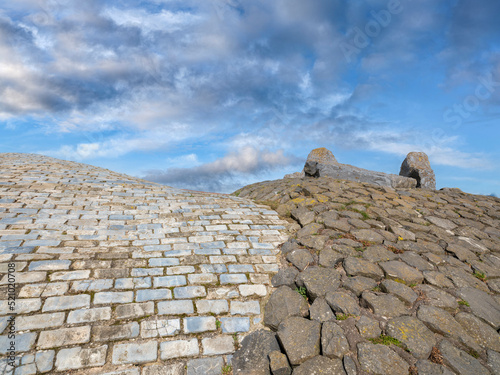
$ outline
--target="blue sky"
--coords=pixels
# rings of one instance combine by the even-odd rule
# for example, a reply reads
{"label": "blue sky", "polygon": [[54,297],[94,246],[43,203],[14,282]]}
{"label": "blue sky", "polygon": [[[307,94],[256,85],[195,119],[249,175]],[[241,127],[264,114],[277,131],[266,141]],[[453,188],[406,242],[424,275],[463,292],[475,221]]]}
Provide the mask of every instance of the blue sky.
{"label": "blue sky", "polygon": [[438,187],[458,187],[467,192],[500,195],[500,23],[500,2],[489,0],[392,0],[388,1],[282,0],[156,0],[144,1],[0,0],[0,152],[33,152],[96,165],[178,187],[227,193],[251,182],[280,178],[285,174],[301,170],[310,149],[327,146],[341,163],[397,174],[407,152],[426,151],[436,174]]}

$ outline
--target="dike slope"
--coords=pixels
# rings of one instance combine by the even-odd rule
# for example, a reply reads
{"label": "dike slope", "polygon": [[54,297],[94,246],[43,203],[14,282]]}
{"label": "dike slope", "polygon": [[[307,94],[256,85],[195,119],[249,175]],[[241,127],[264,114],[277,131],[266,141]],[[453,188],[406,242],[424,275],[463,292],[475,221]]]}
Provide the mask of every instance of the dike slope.
{"label": "dike slope", "polygon": [[499,198],[466,194],[457,189],[434,191],[417,189],[397,190],[366,184],[321,177],[317,178],[291,178],[252,184],[233,193],[270,206],[289,222],[294,233],[281,248],[279,273],[271,280],[275,288],[265,308],[264,323],[270,330],[256,332],[246,337],[233,359],[234,374],[311,374],[456,374],[464,375],[500,374],[500,205]]}
{"label": "dike slope", "polygon": [[[30,375],[34,374],[177,375],[217,375],[230,369],[231,355],[245,334],[261,327],[263,303],[270,290],[270,277],[278,271],[277,246],[287,240],[286,223],[267,207],[243,198],[175,189],[92,166],[31,154],[0,154],[0,374]],[[10,319],[15,313],[15,325]]]}

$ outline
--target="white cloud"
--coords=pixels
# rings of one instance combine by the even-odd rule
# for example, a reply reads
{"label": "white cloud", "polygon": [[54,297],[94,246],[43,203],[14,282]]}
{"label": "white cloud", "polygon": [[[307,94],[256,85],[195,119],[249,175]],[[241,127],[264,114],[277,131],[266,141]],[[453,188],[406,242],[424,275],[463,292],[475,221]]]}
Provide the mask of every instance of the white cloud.
{"label": "white cloud", "polygon": [[165,170],[153,170],[145,172],[144,179],[162,183],[173,186],[188,189],[224,192],[229,192],[234,190],[241,185],[241,180],[248,180],[249,175],[257,176],[261,176],[276,169],[285,167],[295,161],[295,158],[284,154],[283,150],[278,150],[274,152],[247,146],[232,152],[214,161],[189,168],[180,168],[175,165]]}
{"label": "white cloud", "polygon": [[183,131],[184,125],[180,124],[174,124],[168,127],[128,135],[121,135],[105,139],[101,133],[94,134],[89,132],[87,135],[89,142],[82,142],[75,145],[63,145],[57,150],[48,150],[40,151],[41,154],[72,160],[85,160],[99,158],[116,158],[129,153],[136,152],[148,152],[168,149],[168,147],[185,140],[191,136],[189,131]]}
{"label": "white cloud", "polygon": [[182,30],[201,20],[201,16],[187,12],[174,12],[163,9],[158,13],[150,13],[143,9],[139,8],[119,9],[115,7],[105,8],[102,12],[103,15],[109,18],[119,26],[131,26],[140,28],[143,32],[148,33],[155,31],[173,32]]}

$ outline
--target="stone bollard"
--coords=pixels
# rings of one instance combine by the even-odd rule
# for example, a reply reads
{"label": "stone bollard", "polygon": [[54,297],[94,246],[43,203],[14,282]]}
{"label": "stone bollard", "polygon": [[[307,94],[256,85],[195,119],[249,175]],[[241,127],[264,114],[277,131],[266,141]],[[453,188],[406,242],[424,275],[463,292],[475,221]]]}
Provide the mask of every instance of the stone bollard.
{"label": "stone bollard", "polygon": [[401,176],[414,178],[417,182],[417,188],[432,190],[436,190],[436,184],[434,171],[432,169],[429,162],[428,157],[425,153],[421,152],[410,152],[402,163],[399,175]]}

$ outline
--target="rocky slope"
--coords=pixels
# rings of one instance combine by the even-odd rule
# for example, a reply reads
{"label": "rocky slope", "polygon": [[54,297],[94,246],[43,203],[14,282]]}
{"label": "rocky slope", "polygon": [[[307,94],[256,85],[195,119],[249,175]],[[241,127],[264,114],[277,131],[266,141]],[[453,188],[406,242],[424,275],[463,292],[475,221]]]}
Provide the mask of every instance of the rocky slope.
{"label": "rocky slope", "polygon": [[500,374],[500,202],[498,198],[466,194],[457,189],[434,191],[417,189],[401,190],[321,177],[317,178],[290,178],[253,184],[237,191],[235,195],[268,204],[289,222],[295,233],[281,248],[282,269],[271,279],[275,289],[265,307],[264,322],[270,330],[257,332],[247,337],[233,357],[233,370],[235,374],[345,374]]}

